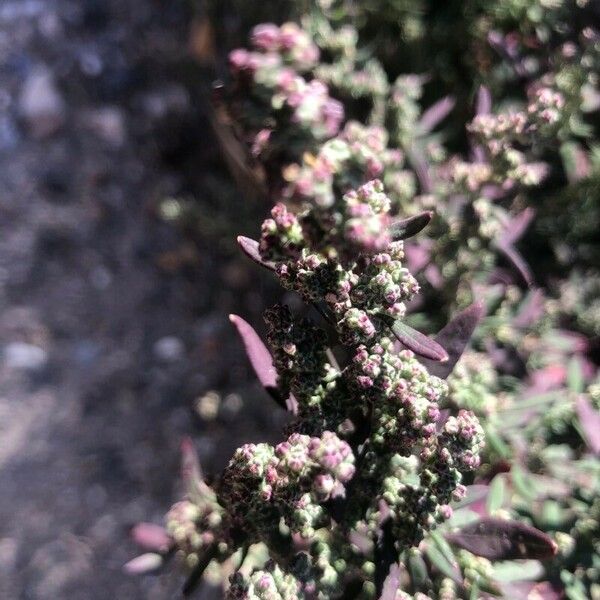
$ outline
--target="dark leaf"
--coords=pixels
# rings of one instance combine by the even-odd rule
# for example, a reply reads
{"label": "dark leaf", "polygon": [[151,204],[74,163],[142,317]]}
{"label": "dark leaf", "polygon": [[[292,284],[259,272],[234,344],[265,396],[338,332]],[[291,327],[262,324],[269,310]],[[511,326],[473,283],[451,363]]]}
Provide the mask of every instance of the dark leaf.
{"label": "dark leaf", "polygon": [[490,517],[485,518],[454,533],[447,534],[446,538],[450,543],[474,554],[491,560],[532,559],[542,559],[549,558],[555,555],[557,551],[557,545],[549,536],[533,527],[517,521],[509,521]]}
{"label": "dark leaf", "polygon": [[496,246],[499,251],[508,259],[517,270],[525,282],[529,287],[533,286],[533,277],[526,261],[514,247],[510,245],[504,245],[499,242]]}
{"label": "dark leaf", "polygon": [[124,571],[132,575],[139,575],[156,571],[163,565],[163,558],[160,554],[152,553],[146,553],[135,558],[126,563],[123,567]]}
{"label": "dark leaf", "polygon": [[433,211],[424,211],[414,216],[404,219],[395,221],[390,228],[390,234],[393,240],[401,240],[409,238],[415,235],[428,225],[431,220],[433,215]]}
{"label": "dark leaf", "polygon": [[418,124],[418,129],[421,134],[426,134],[433,130],[439,123],[445,119],[455,106],[456,102],[454,98],[450,96],[446,96],[435,103],[424,112]]}
{"label": "dark leaf", "polygon": [[587,443],[590,449],[595,455],[600,455],[600,413],[596,411],[585,396],[581,395],[576,402],[576,409],[580,424]]}
{"label": "dark leaf", "polygon": [[402,344],[419,356],[435,361],[448,361],[448,355],[442,346],[433,340],[399,320],[395,320],[391,327],[393,333]]}
{"label": "dark leaf", "polygon": [[143,549],[159,553],[167,552],[174,542],[164,527],[151,523],[142,522],[137,524],[132,528],[131,533],[134,542]]}
{"label": "dark leaf", "polygon": [[277,372],[274,366],[271,354],[251,325],[240,317],[233,314],[229,316],[230,320],[237,330],[244,344],[247,355],[258,379],[263,386],[283,408],[287,408],[285,400],[280,393],[277,387]]}
{"label": "dark leaf", "polygon": [[421,361],[428,369],[431,374],[444,379],[448,377],[456,364],[462,355],[476,327],[484,314],[484,307],[483,302],[479,301],[469,306],[453,318],[435,337],[435,342],[445,349],[448,359],[445,363],[423,360]]}
{"label": "dark leaf", "polygon": [[243,252],[253,261],[261,266],[275,272],[276,266],[274,262],[263,260],[260,255],[258,242],[249,238],[242,236],[238,236],[237,241]]}

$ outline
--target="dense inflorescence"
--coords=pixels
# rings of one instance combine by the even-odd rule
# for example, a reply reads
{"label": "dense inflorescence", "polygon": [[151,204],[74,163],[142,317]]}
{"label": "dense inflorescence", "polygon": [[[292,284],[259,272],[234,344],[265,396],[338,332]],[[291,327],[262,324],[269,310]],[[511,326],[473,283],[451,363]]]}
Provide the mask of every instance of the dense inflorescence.
{"label": "dense inflorescence", "polygon": [[[256,262],[272,271],[285,289],[302,297],[307,310],[278,305],[265,312],[269,350],[240,330],[255,370],[269,392],[293,413],[280,444],[247,444],[238,449],[214,487],[199,483],[200,492],[173,507],[168,519],[169,533],[190,567],[219,563],[230,598],[477,598],[485,594],[517,598],[565,596],[572,600],[600,597],[597,484],[600,424],[597,361],[599,267],[597,233],[600,160],[594,116],[600,107],[599,80],[600,38],[592,23],[596,8],[582,0],[467,2],[446,12],[429,1],[347,3],[343,0],[318,0],[300,24],[260,24],[251,33],[251,48],[230,53],[231,80],[223,97],[233,129],[263,173],[273,207],[257,242],[245,239],[241,247]],[[410,62],[434,53],[441,40],[473,53],[466,62],[468,83],[441,54],[418,76],[388,50],[399,42]],[[480,300],[441,330],[434,342],[409,326],[439,329],[474,300]],[[532,267],[516,248],[523,236],[538,255]],[[470,350],[455,364],[482,313]],[[426,111],[421,104],[432,96],[438,100]],[[417,239],[404,243],[433,219]],[[263,559],[251,559],[257,546]]]}

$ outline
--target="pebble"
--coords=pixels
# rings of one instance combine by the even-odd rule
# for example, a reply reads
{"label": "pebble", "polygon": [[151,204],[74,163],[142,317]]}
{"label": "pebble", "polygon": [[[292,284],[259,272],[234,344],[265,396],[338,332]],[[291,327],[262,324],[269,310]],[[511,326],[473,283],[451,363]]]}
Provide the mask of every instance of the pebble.
{"label": "pebble", "polygon": [[48,137],[57,131],[63,124],[65,120],[66,107],[63,99],[50,72],[44,68],[38,68],[31,73],[24,82],[19,99],[19,113],[25,122],[32,136],[38,139]]}
{"label": "pebble", "polygon": [[12,342],[7,345],[4,350],[4,359],[6,366],[13,369],[34,370],[38,370],[46,365],[47,359],[47,354],[43,349],[38,346],[22,342]]}
{"label": "pebble", "polygon": [[183,357],[185,350],[182,340],[174,336],[167,336],[156,341],[153,347],[154,354],[157,358],[165,362],[175,362]]}

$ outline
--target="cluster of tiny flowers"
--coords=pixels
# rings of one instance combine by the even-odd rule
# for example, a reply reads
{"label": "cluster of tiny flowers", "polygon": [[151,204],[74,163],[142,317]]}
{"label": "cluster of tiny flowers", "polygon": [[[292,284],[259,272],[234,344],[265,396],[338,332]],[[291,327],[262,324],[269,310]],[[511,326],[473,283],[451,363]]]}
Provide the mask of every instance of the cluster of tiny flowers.
{"label": "cluster of tiny flowers", "polygon": [[229,55],[230,68],[237,85],[241,102],[247,95],[253,99],[253,107],[245,107],[248,114],[241,115],[239,120],[248,122],[249,134],[254,136],[253,149],[255,154],[260,154],[268,142],[273,143],[272,136],[283,131],[294,138],[294,131],[319,141],[336,135],[344,118],[343,105],[329,95],[328,87],[318,79],[307,79],[301,74],[313,68],[319,57],[319,51],[307,34],[295,24],[287,23],[280,27],[270,24],[258,25],[250,38],[255,50],[235,49]]}
{"label": "cluster of tiny flowers", "polygon": [[230,587],[226,596],[227,600],[296,600],[303,597],[300,582],[292,575],[284,572],[275,563],[271,562],[264,569],[256,570],[246,579],[239,571],[233,576]]}
{"label": "cluster of tiny flowers", "polygon": [[189,498],[174,504],[166,516],[167,531],[177,546],[178,552],[183,555],[188,566],[193,567],[201,554],[216,543],[221,544],[221,550],[228,551],[223,545],[227,537],[227,528],[225,512],[217,500],[216,494],[212,488],[201,480],[193,500]]}
{"label": "cluster of tiny flowers", "polygon": [[296,433],[275,447],[265,444],[246,444],[236,451],[225,471],[219,489],[219,500],[223,506],[228,506],[235,523],[254,530],[255,541],[268,541],[268,536],[264,539],[265,533],[279,527],[279,517],[283,517],[290,529],[307,538],[314,534],[315,527],[326,525],[327,519],[321,504],[331,498],[344,495],[344,486],[354,475],[354,456],[349,445],[331,432],[325,431],[318,438]]}
{"label": "cluster of tiny flowers", "polygon": [[411,172],[402,169],[404,157],[401,151],[388,148],[388,138],[385,129],[378,126],[366,126],[351,120],[339,135],[323,144],[316,156],[310,154],[304,155],[302,165],[292,164],[285,168],[283,174],[287,184],[282,195],[290,201],[304,203],[309,202],[327,209],[336,202],[336,193],[345,192],[371,179],[380,178],[385,183],[392,183],[395,194],[404,197],[408,196],[415,187]]}

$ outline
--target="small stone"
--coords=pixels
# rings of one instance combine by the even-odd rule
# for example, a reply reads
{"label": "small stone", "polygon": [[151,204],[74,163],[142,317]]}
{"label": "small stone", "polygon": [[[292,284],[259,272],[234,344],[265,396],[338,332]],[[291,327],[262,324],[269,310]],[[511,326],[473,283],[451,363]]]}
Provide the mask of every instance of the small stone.
{"label": "small stone", "polygon": [[167,336],[160,339],[155,343],[153,348],[155,356],[159,359],[165,362],[175,362],[183,357],[185,350],[182,340],[174,336]]}
{"label": "small stone", "polygon": [[13,369],[34,370],[38,370],[46,364],[47,360],[47,353],[41,348],[34,345],[22,342],[12,342],[5,347],[4,352],[4,359],[6,366]]}
{"label": "small stone", "polygon": [[57,131],[64,124],[66,108],[64,101],[58,90],[51,73],[44,68],[35,70],[24,82],[19,99],[19,111],[33,137],[40,138],[48,137]]}

